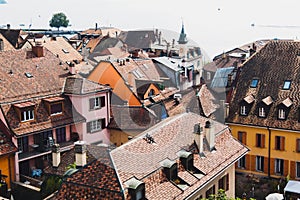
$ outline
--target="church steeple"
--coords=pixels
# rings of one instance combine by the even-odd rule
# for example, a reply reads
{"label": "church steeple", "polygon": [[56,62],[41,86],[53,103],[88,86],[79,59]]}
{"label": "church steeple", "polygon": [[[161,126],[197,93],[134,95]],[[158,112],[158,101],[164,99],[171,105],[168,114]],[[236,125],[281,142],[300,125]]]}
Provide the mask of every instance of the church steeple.
{"label": "church steeple", "polygon": [[184,25],[182,22],[182,27],[178,42],[180,44],[186,44],[188,42],[186,36],[186,35],[184,31]]}

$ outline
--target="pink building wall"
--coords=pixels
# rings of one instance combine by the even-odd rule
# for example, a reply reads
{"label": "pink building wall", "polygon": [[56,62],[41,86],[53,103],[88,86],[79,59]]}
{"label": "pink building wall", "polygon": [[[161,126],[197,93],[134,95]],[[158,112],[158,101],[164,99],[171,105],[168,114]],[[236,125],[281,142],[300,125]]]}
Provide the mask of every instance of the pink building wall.
{"label": "pink building wall", "polygon": [[[104,91],[106,92],[100,92],[91,94],[81,95],[69,95],[73,105],[77,111],[78,112],[84,117],[86,118],[86,122],[85,123],[77,124],[75,125],[75,129],[79,134],[80,141],[81,140],[85,141],[88,143],[97,143],[102,142],[106,144],[110,144],[110,135],[107,130],[106,128],[100,131],[91,133],[87,133],[87,123],[95,120],[104,118],[105,120],[105,126],[107,126],[110,121],[110,95],[108,91]],[[105,98],[105,106],[99,109],[94,110],[90,110],[89,105],[89,99],[91,98],[100,97],[102,96],[106,97]]]}

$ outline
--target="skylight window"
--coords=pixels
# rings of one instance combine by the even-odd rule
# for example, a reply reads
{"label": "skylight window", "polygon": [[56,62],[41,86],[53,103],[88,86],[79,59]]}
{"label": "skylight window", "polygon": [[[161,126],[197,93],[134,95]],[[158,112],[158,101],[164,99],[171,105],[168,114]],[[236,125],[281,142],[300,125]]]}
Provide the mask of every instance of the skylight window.
{"label": "skylight window", "polygon": [[291,83],[291,81],[289,80],[285,80],[287,81],[284,81],[283,89],[286,90],[290,89]]}
{"label": "skylight window", "polygon": [[258,84],[259,80],[257,79],[252,79],[250,87],[252,88],[256,88]]}
{"label": "skylight window", "polygon": [[26,72],[25,75],[27,78],[32,78],[34,76],[30,73]]}
{"label": "skylight window", "polygon": [[62,49],[62,50],[65,54],[69,53],[69,51],[65,49]]}

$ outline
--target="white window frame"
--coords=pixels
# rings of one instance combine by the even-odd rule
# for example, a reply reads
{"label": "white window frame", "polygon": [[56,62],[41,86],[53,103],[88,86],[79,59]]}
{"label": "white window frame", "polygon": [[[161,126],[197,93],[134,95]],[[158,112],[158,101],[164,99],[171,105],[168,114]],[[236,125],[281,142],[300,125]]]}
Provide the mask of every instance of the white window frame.
{"label": "white window frame", "polygon": [[22,116],[23,114],[23,118],[22,122],[31,121],[29,120],[34,120],[34,109],[30,109],[28,110],[23,110],[21,113]]}
{"label": "white window frame", "polygon": [[240,106],[240,114],[243,115],[247,115],[246,111],[246,107],[247,106],[244,105]]}
{"label": "white window frame", "polygon": [[264,169],[262,168],[264,167],[262,163],[264,162],[264,157],[262,156],[256,156],[256,169],[257,171],[261,171],[261,173]]}
{"label": "white window frame", "polygon": [[[238,168],[244,169],[246,166],[246,157],[244,156],[238,160]],[[243,164],[245,165],[242,165]]]}
{"label": "white window frame", "polygon": [[266,115],[264,107],[259,107],[259,117],[265,117]]}
{"label": "white window frame", "polygon": [[97,120],[92,121],[88,122],[90,123],[90,131],[91,133],[96,132],[102,130],[101,125],[101,120],[99,119]]}
{"label": "white window frame", "polygon": [[276,175],[277,174],[283,174],[284,166],[284,160],[282,159],[275,159],[275,166],[274,167]]}
{"label": "white window frame", "polygon": [[206,72],[207,80],[211,80],[211,72]]}
{"label": "white window frame", "polygon": [[285,119],[285,110],[281,108],[278,110],[278,118],[281,119]]}

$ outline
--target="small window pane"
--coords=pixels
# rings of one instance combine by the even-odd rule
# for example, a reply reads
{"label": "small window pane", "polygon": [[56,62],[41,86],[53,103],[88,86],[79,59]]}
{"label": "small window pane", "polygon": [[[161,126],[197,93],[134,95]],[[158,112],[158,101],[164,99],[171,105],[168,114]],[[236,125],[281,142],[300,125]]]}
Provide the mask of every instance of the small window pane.
{"label": "small window pane", "polygon": [[286,89],[290,89],[291,81],[285,81],[283,87],[283,89],[288,90]]}
{"label": "small window pane", "polygon": [[258,79],[253,79],[251,82],[251,83],[250,87],[255,88],[257,87],[258,83]]}

